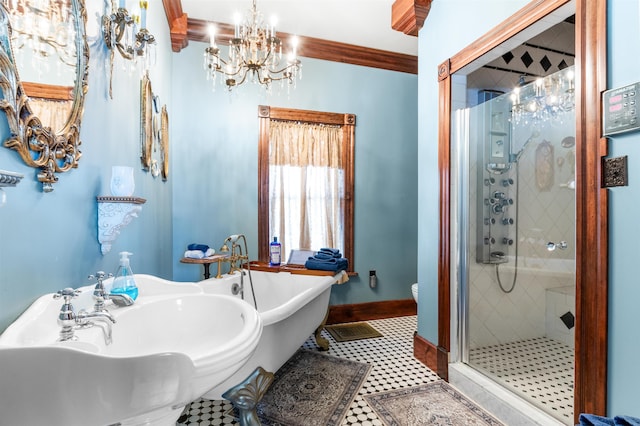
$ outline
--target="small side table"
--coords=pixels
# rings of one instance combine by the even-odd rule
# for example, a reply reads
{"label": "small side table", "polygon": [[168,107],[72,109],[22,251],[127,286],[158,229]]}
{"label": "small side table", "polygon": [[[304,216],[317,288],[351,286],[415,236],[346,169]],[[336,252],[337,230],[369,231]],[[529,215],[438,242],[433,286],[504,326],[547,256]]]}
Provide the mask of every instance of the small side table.
{"label": "small side table", "polygon": [[186,258],[184,257],[180,259],[180,263],[195,264],[202,264],[204,269],[204,279],[210,278],[210,265],[213,263],[218,263],[216,279],[221,277],[221,263],[229,256],[225,254],[218,254],[212,256],[199,259],[193,258]]}

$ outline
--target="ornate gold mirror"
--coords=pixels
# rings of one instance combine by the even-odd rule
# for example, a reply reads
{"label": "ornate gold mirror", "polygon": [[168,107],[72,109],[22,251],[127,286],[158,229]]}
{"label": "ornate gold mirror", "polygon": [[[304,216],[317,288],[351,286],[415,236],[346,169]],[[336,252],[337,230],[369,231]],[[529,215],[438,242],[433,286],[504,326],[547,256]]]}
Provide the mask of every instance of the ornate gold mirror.
{"label": "ornate gold mirror", "polygon": [[86,14],[84,0],[0,0],[0,89],[2,96],[0,107],[6,114],[11,134],[4,142],[4,146],[16,150],[26,164],[39,170],[37,175],[38,181],[42,182],[44,192],[50,192],[58,179],[57,174],[77,167],[80,156],[80,131],[84,100],[87,89],[89,52],[85,34]]}

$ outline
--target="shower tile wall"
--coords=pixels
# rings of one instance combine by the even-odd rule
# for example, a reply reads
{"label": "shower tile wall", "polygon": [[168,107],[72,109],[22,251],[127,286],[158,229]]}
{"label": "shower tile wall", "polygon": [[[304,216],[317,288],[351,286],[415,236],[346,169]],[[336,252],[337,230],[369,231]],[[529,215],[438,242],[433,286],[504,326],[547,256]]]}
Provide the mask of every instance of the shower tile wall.
{"label": "shower tile wall", "polygon": [[[474,146],[470,149],[469,186],[470,190],[469,211],[470,226],[469,233],[470,258],[469,271],[469,323],[470,349],[545,336],[554,331],[557,336],[564,326],[567,331],[563,341],[572,340],[572,330],[568,330],[555,311],[558,305],[548,306],[548,289],[567,287],[575,288],[575,192],[566,185],[575,178],[575,147],[564,147],[561,143],[565,137],[574,135],[575,124],[573,118],[568,118],[563,122],[537,127],[539,134],[529,145],[520,159],[519,168],[519,205],[518,236],[519,244],[517,281],[514,290],[508,295],[501,290],[496,280],[495,265],[475,263],[476,213],[476,195],[477,165]],[[540,174],[541,163],[536,164],[536,150],[542,141],[548,141],[553,148],[552,169],[552,185],[548,188],[540,188],[536,180],[536,166]],[[514,129],[512,139],[513,152],[518,151],[533,132],[531,125]],[[510,288],[513,279],[514,263],[512,258],[509,263],[500,265],[500,275],[504,288]],[[549,241],[557,242],[565,241],[569,244],[566,250],[548,251],[546,246]],[[515,166],[508,173],[495,178],[515,177]],[[515,228],[511,226],[509,237],[515,240]],[[513,209],[509,216],[516,216]]]}

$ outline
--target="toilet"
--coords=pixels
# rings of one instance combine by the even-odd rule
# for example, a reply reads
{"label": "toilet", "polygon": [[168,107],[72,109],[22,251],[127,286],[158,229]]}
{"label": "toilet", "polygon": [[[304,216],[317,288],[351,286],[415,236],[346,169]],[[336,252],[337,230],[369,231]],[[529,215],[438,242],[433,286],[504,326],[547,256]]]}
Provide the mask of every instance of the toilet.
{"label": "toilet", "polygon": [[418,303],[418,283],[414,283],[413,285],[412,283],[411,289],[413,297],[416,303]]}

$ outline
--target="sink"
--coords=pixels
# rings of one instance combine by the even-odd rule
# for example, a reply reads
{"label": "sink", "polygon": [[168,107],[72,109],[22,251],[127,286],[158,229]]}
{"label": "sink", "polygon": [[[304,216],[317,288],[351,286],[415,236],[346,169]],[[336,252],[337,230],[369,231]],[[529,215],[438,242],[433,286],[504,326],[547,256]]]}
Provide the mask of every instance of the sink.
{"label": "sink", "polygon": [[[0,394],[11,396],[0,398],[0,411],[6,424],[24,424],[107,425],[115,423],[128,424],[174,425],[185,405],[201,396],[234,374],[254,352],[262,331],[262,325],[259,315],[252,306],[238,298],[204,293],[195,283],[175,283],[139,273],[135,276],[140,295],[133,306],[117,307],[108,302],[107,308],[117,322],[112,325],[112,344],[105,344],[103,328],[99,322],[92,328],[75,330],[76,341],[58,342],[60,327],[56,321],[62,301],[49,294],[39,297],[0,337]],[[81,309],[93,310],[92,286],[86,286],[72,302],[76,313]]]}

